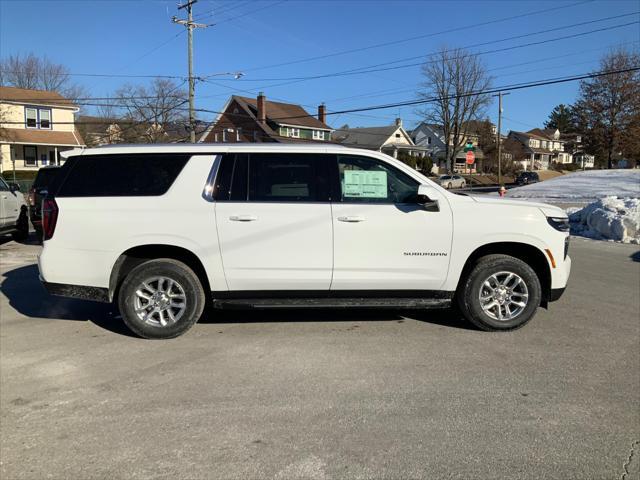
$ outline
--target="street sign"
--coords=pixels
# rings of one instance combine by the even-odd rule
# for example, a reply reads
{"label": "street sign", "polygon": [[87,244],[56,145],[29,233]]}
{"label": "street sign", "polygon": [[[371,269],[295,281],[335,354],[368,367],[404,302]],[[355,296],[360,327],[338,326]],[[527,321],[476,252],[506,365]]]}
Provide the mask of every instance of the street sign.
{"label": "street sign", "polygon": [[474,151],[468,151],[466,154],[466,163],[470,165],[474,163],[475,163],[475,156],[473,152]]}

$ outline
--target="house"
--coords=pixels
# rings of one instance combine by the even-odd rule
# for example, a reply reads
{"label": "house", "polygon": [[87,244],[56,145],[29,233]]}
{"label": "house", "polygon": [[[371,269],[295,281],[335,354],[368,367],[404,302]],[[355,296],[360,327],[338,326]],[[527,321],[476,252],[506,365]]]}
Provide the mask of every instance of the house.
{"label": "house", "polygon": [[80,116],[78,120],[79,128],[87,145],[91,147],[95,147],[103,145],[115,144],[124,142],[123,128],[121,126],[118,119],[112,118],[106,118],[86,115]]}
{"label": "house", "polygon": [[200,138],[198,142],[298,142],[302,141],[321,142],[329,142],[332,130],[326,123],[326,109],[324,104],[318,105],[317,118],[311,115],[300,105],[278,102],[268,101],[262,92],[255,98],[232,95],[216,119],[205,131]]}
{"label": "house", "polygon": [[561,134],[560,137],[565,143],[565,150],[571,153],[573,158],[573,163],[582,169],[590,168],[594,168],[595,164],[595,156],[586,153],[584,144],[583,143],[583,135],[579,133],[572,133],[568,134]]}
{"label": "house", "polygon": [[87,145],[91,147],[122,143],[179,143],[187,141],[189,136],[186,122],[169,122],[163,125],[155,122],[142,122],[125,118],[110,118],[90,116],[80,116],[78,122],[78,126]]}
{"label": "house", "polygon": [[516,140],[522,144],[525,154],[525,158],[520,161],[524,170],[545,170],[549,168],[552,163],[561,164],[569,164],[573,162],[572,153],[565,151],[565,141],[561,137],[559,130],[555,129],[541,129],[537,128],[526,132],[510,131],[508,137]]}
{"label": "house", "polygon": [[68,99],[55,92],[1,86],[0,91],[0,172],[13,169],[20,170],[36,170],[45,165],[60,164],[63,159],[59,156],[62,151],[84,146],[84,142],[76,127],[74,115],[80,109]]}
{"label": "house", "polygon": [[[448,168],[445,156],[446,154],[446,143],[443,126],[422,122],[411,131],[411,135],[416,145],[426,148],[430,156],[435,160],[434,166],[444,171]],[[475,121],[469,121],[466,125],[466,136],[464,140],[464,146],[457,150],[453,167],[455,172],[465,173],[471,170],[471,174],[476,171],[476,165],[484,159],[484,153],[480,147],[479,144],[483,122]],[[470,146],[473,150],[476,163],[470,166],[466,162],[466,153],[465,148]],[[491,124],[491,131],[494,136],[497,131],[495,125]],[[453,138],[450,137],[448,142],[451,149],[453,146]]]}
{"label": "house", "polygon": [[342,127],[334,131],[332,135],[332,140],[343,145],[356,148],[360,148],[382,152],[397,158],[399,153],[403,152],[407,154],[419,157],[423,157],[428,155],[428,149],[416,145],[413,141],[410,135],[403,127],[402,121],[399,117],[393,125],[376,127],[351,128],[347,126]]}

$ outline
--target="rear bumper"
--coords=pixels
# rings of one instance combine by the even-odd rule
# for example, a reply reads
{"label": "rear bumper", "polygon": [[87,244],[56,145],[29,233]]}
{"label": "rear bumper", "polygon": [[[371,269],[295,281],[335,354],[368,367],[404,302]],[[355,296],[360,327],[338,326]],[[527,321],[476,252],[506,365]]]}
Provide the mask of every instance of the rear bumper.
{"label": "rear bumper", "polygon": [[46,282],[41,278],[42,284],[47,292],[52,295],[59,296],[109,303],[109,293],[107,288],[94,287],[55,283]]}

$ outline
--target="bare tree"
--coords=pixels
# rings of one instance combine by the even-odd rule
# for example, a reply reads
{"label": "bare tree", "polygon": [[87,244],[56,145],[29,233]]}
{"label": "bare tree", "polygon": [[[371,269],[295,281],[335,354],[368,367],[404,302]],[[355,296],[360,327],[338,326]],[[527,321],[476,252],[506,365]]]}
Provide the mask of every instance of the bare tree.
{"label": "bare tree", "polygon": [[[580,129],[585,134],[585,141],[588,151],[599,156],[602,162],[606,159],[607,168],[612,168],[614,159],[619,155],[632,157],[640,155],[637,150],[640,133],[640,70],[591,78],[581,82],[579,98],[574,107]],[[640,54],[623,49],[618,49],[604,56],[600,63],[599,72],[622,70],[640,66]]]}
{"label": "bare tree", "polygon": [[491,101],[491,95],[478,93],[489,89],[491,81],[479,57],[461,48],[449,49],[442,47],[439,52],[429,57],[422,67],[424,81],[418,94],[419,99],[427,100],[426,107],[418,112],[426,122],[439,125],[443,131],[445,146],[445,159],[448,171],[452,171],[456,155],[466,140],[468,124],[470,120],[479,120],[484,114]]}
{"label": "bare tree", "polygon": [[19,88],[44,90],[56,92],[69,99],[76,100],[85,95],[85,89],[72,81],[67,67],[63,65],[54,63],[45,57],[37,57],[32,52],[23,57],[19,54],[11,55],[0,62],[0,84]]}
{"label": "bare tree", "polygon": [[177,84],[171,79],[155,78],[149,86],[139,85],[126,85],[116,91],[115,96],[120,115],[126,125],[123,129],[123,136],[126,141],[137,143],[155,143],[167,141],[167,132],[177,124],[186,123],[187,118],[185,105],[188,101],[187,92],[181,88],[183,84]]}

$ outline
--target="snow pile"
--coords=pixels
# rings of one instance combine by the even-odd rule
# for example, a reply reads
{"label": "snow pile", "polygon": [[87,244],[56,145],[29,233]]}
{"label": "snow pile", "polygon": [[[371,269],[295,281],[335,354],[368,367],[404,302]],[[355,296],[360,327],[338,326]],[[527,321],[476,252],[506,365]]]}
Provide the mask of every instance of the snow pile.
{"label": "snow pile", "polygon": [[609,196],[640,198],[640,170],[594,170],[582,172],[576,172],[560,176],[541,182],[508,190],[507,197],[512,198],[527,198],[558,203],[588,203],[601,198]]}
{"label": "snow pile", "polygon": [[567,210],[571,227],[571,233],[577,235],[600,240],[612,240],[627,243],[640,244],[640,199],[634,198],[605,197],[590,204],[581,209],[574,208]]}

